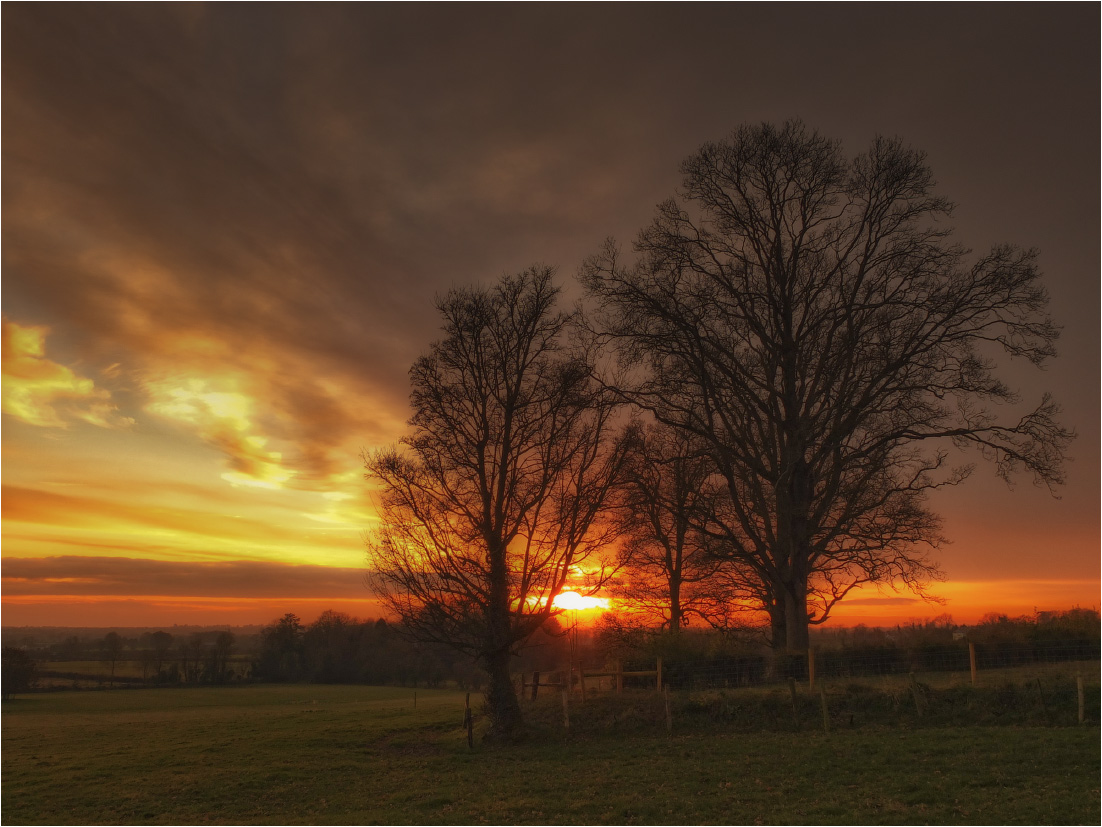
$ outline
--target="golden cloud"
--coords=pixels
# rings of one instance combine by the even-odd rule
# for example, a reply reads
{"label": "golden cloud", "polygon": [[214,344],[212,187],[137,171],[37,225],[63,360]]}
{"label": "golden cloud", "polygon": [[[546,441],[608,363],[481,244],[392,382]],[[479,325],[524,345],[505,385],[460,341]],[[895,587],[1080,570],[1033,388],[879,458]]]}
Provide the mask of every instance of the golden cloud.
{"label": "golden cloud", "polygon": [[5,545],[5,566],[8,555],[39,557],[54,554],[61,548],[80,550],[81,557],[99,555],[105,550],[132,552],[143,557],[217,560],[253,559],[354,564],[363,557],[359,536],[362,524],[353,522],[351,515],[338,514],[345,519],[320,522],[310,512],[321,496],[303,492],[264,492],[260,502],[226,493],[222,507],[212,510],[198,500],[193,508],[165,502],[155,486],[150,498],[140,493],[127,497],[110,487],[104,497],[92,497],[5,484],[1,486]]}
{"label": "golden cloud", "polygon": [[97,530],[136,531],[147,534],[161,532],[172,534],[194,535],[237,541],[274,541],[287,539],[288,531],[286,527],[270,524],[264,521],[204,511],[160,505],[146,505],[43,491],[4,483],[2,490],[3,519],[7,522],[37,524],[60,528],[79,528]]}
{"label": "golden cloud", "polygon": [[221,475],[229,483],[278,489],[294,475],[294,471],[283,466],[282,452],[268,450],[268,437],[260,433],[254,414],[256,406],[252,398],[238,389],[232,379],[223,379],[220,387],[210,380],[191,377],[172,377],[145,382],[145,389],[151,398],[145,409],[152,413],[193,427],[204,440],[221,450],[229,459],[231,469]]}
{"label": "golden cloud", "polygon": [[66,366],[45,357],[45,342],[49,329],[41,326],[24,326],[2,319],[2,411],[22,421],[40,427],[66,428],[73,419],[80,420],[105,428],[131,426],[134,420],[120,415],[107,390],[95,387],[93,380],[79,376]]}

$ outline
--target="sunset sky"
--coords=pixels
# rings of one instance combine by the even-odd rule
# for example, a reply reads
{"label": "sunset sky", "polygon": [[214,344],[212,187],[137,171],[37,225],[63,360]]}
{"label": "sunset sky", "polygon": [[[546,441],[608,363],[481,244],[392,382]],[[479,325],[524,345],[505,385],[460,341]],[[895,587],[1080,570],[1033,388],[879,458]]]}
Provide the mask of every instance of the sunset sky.
{"label": "sunset sky", "polygon": [[1063,422],[1078,431],[1060,500],[1023,478],[1011,491],[982,463],[970,481],[935,500],[952,543],[936,554],[949,579],[933,590],[948,602],[929,606],[908,593],[858,593],[839,608],[836,623],[891,623],[948,612],[963,623],[987,613],[1099,606],[1099,9],[1098,5],[513,5],[9,4],[3,8],[3,625],[96,625],[263,623],[291,610],[309,620],[328,607],[365,617],[377,614],[363,585],[364,535],[375,517],[359,454],[397,440],[409,415],[407,369],[438,332],[433,296],[452,287],[486,282],[538,262],[553,264],[571,301],[578,265],[610,235],[627,244],[677,186],[680,160],[743,123],[799,117],[857,153],[877,134],[897,135],[927,152],[942,194],[953,200],[959,241],[981,251],[1003,240],[1040,249],[1054,317],[1064,328],[1059,358],[1044,371],[1004,361],[1002,374],[1030,406],[1048,389],[1064,407]]}

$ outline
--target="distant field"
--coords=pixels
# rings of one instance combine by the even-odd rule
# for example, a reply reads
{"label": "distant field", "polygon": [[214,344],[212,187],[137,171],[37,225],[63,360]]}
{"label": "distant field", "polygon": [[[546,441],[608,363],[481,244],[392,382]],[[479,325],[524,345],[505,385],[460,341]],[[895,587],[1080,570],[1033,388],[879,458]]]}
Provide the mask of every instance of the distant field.
{"label": "distant field", "polygon": [[556,697],[529,707],[537,733],[527,744],[469,750],[462,727],[463,693],[418,690],[393,688],[299,685],[55,693],[21,696],[4,704],[2,820],[10,824],[195,823],[726,823],[946,823],[1071,824],[1099,822],[1099,726],[876,728],[830,732],[747,732],[711,723],[666,737],[663,726],[636,720],[639,698],[607,698],[574,707],[574,729],[565,736]]}
{"label": "distant field", "polygon": [[[95,660],[77,660],[73,661],[40,661],[38,664],[39,676],[36,683],[41,687],[73,687],[74,680],[79,688],[83,688],[90,684],[106,684],[112,680],[111,666],[109,661]],[[115,663],[114,679],[120,682],[131,683],[138,679],[147,679],[156,671],[152,662],[143,664],[141,660],[119,660]],[[232,657],[228,663],[230,671],[242,676],[247,674],[251,665],[251,657]],[[173,662],[173,659],[165,659],[162,665],[166,667]]]}

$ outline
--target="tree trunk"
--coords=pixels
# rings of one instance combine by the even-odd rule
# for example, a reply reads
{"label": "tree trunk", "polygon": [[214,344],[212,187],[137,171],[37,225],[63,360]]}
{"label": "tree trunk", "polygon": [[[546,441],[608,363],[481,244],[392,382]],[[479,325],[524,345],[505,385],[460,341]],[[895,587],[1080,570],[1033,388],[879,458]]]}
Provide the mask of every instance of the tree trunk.
{"label": "tree trunk", "polygon": [[770,617],[770,645],[773,650],[778,651],[783,647],[787,645],[787,638],[784,606],[782,601],[775,601],[766,606]]}
{"label": "tree trunk", "polygon": [[489,602],[487,616],[489,625],[487,647],[483,650],[482,659],[489,681],[485,697],[491,726],[486,736],[487,740],[508,741],[520,734],[521,712],[510,674],[511,653],[514,638],[509,609],[508,572],[505,546],[497,535],[487,537],[489,564]]}
{"label": "tree trunk", "polygon": [[680,578],[672,576],[669,580],[670,614],[669,624],[671,633],[675,635],[679,633],[683,624],[683,612],[681,606],[680,594],[681,586]]}
{"label": "tree trunk", "polygon": [[785,647],[789,654],[805,654],[809,647],[809,630],[807,600],[807,586],[805,581],[798,580],[796,582],[788,584],[783,593],[784,601]]}
{"label": "tree trunk", "polygon": [[785,672],[777,657],[785,652],[786,642],[786,631],[784,601],[779,596],[783,591],[774,587],[774,593],[762,599],[770,619],[770,635],[769,642],[771,654],[766,663],[766,680],[776,680],[784,676]]}
{"label": "tree trunk", "polygon": [[522,721],[521,710],[509,669],[511,658],[508,648],[490,653],[482,658],[489,680],[485,696],[490,722],[490,729],[486,736],[486,740],[507,741],[514,739],[520,732]]}

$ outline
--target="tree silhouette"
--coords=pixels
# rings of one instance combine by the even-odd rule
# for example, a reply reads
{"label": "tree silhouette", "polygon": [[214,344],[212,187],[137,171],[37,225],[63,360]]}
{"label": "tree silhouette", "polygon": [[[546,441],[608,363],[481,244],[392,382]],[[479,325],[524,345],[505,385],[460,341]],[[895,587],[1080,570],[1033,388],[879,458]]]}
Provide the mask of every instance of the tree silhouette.
{"label": "tree silhouette", "polygon": [[476,656],[490,678],[486,698],[493,738],[510,738],[522,721],[509,670],[511,657],[555,611],[552,602],[572,574],[587,573],[595,586],[605,573],[599,552],[612,541],[613,521],[603,519],[622,454],[611,438],[612,400],[593,380],[587,359],[563,350],[563,334],[571,317],[555,310],[557,295],[550,268],[534,267],[485,289],[454,290],[438,301],[445,336],[411,367],[412,433],[397,447],[365,456],[368,478],[380,484],[380,525],[368,542],[369,583],[391,612],[401,618],[404,628],[421,640],[443,642]]}
{"label": "tree silhouette", "polygon": [[977,448],[1006,480],[1023,470],[1050,488],[1062,482],[1063,453],[1073,434],[1056,423],[1058,408],[1048,395],[1017,421],[1003,422],[992,413],[995,404],[1017,402],[1014,392],[995,376],[993,356],[998,351],[1040,365],[1053,356],[1058,330],[1049,317],[1034,253],[1003,244],[976,259],[950,239],[950,202],[936,195],[924,155],[895,140],[877,138],[865,152],[848,161],[837,144],[797,123],[742,127],[724,141],[707,144],[683,163],[683,197],[660,204],[655,221],[637,237],[634,260],[624,263],[613,241],[583,266],[582,277],[599,308],[592,324],[629,370],[616,384],[623,397],[702,442],[728,492],[728,513],[710,529],[756,582],[762,607],[770,612],[775,646],[803,652],[808,644],[808,623],[820,623],[850,590],[863,583],[904,584],[919,591],[939,572],[926,555],[940,540],[938,517],[927,508],[928,491],[966,478],[972,467],[946,468],[950,448]]}
{"label": "tree silhouette", "polygon": [[116,664],[121,654],[123,643],[122,639],[118,633],[112,631],[107,633],[102,642],[102,648],[104,660],[110,664],[110,674],[109,687],[113,687],[113,681],[115,673]]}
{"label": "tree silhouette", "polygon": [[161,675],[164,663],[167,659],[173,643],[174,639],[173,635],[162,630],[152,632],[149,638],[153,648],[153,657],[157,676]]}
{"label": "tree silhouette", "polygon": [[609,593],[622,600],[623,611],[643,621],[657,621],[674,635],[694,617],[720,628],[729,627],[743,600],[749,597],[736,569],[716,554],[716,541],[705,531],[724,493],[717,485],[710,459],[689,433],[658,424],[630,428],[624,475],[622,569]]}
{"label": "tree silhouette", "polygon": [[4,645],[2,649],[2,672],[0,672],[0,693],[5,701],[14,693],[26,692],[34,686],[37,668],[36,661],[23,649]]}
{"label": "tree silhouette", "polygon": [[301,676],[303,669],[303,645],[304,629],[299,617],[293,613],[287,613],[278,620],[262,629],[260,634],[261,646],[258,659],[253,668],[255,674],[267,679],[287,681],[296,680]]}
{"label": "tree silhouette", "polygon": [[235,635],[227,630],[216,633],[209,653],[208,668],[208,678],[211,682],[220,683],[229,680],[232,674],[229,661],[236,639]]}

